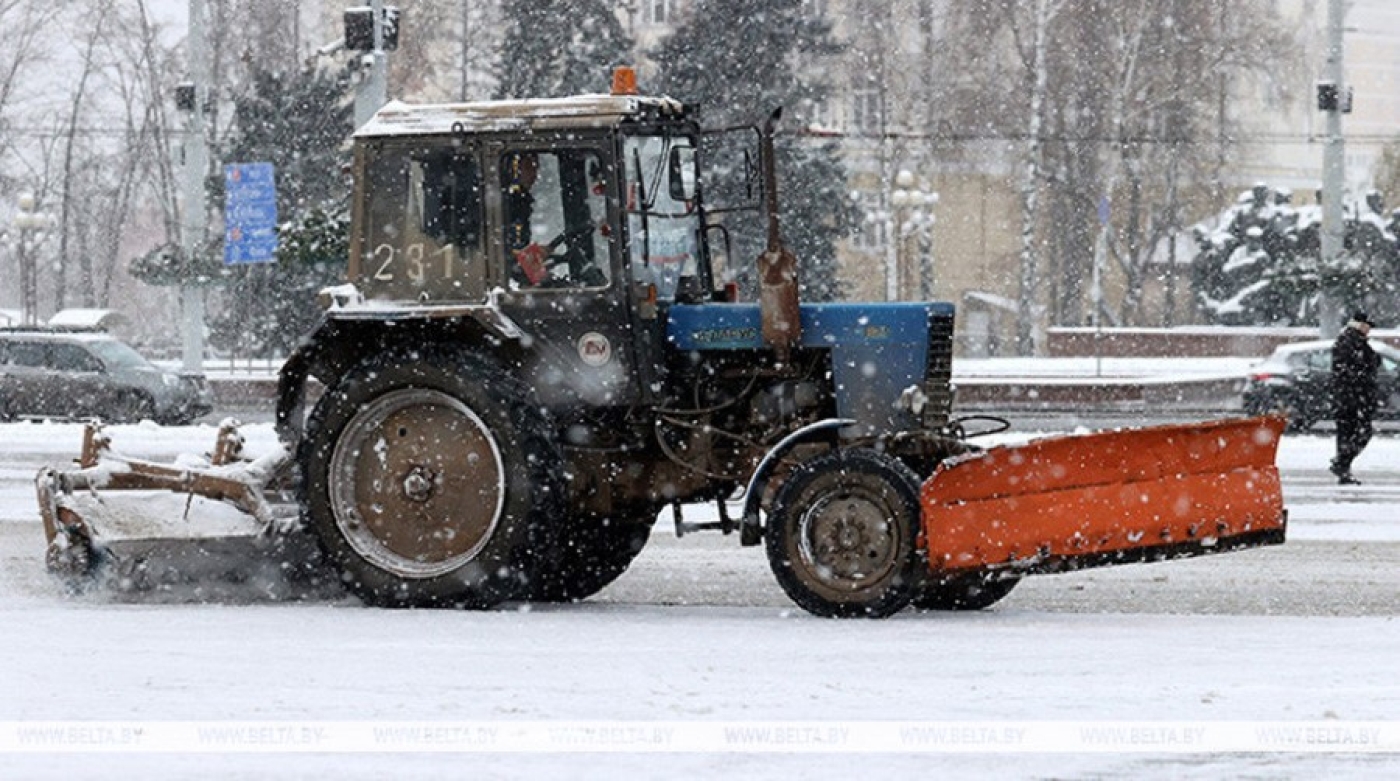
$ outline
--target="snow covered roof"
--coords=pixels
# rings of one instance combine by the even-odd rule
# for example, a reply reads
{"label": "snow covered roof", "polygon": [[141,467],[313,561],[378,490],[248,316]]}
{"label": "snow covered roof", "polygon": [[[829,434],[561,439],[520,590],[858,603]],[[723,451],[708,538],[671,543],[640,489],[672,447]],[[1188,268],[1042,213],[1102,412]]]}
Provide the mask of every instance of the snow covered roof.
{"label": "snow covered roof", "polygon": [[85,329],[104,330],[110,327],[126,322],[126,317],[113,310],[103,309],[91,309],[76,308],[66,309],[56,313],[49,319],[48,324],[51,328],[70,329]]}
{"label": "snow covered roof", "polygon": [[[1334,341],[1328,339],[1289,343],[1279,345],[1274,352],[1275,357],[1332,348]],[[1375,351],[1389,357],[1393,360],[1400,360],[1400,351],[1385,342],[1373,338],[1369,340],[1372,347]]]}
{"label": "snow covered roof", "polygon": [[559,98],[510,100],[416,105],[395,101],[388,103],[354,134],[356,138],[459,133],[474,133],[509,130],[592,127],[612,127],[625,120],[642,118],[649,115],[680,116],[686,109],[679,101],[665,97],[623,96],[594,94]]}

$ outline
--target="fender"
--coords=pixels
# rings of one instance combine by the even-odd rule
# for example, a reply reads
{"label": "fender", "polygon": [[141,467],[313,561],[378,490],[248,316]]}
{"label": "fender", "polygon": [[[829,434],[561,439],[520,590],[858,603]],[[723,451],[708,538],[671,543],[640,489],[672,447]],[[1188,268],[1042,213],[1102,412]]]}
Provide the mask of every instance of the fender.
{"label": "fender", "polygon": [[321,341],[317,338],[327,322],[324,316],[314,329],[301,342],[288,357],[279,371],[275,421],[275,428],[280,442],[294,452],[303,432],[306,395],[306,382],[312,366],[321,354]]}
{"label": "fender", "polygon": [[740,524],[742,546],[758,545],[762,538],[762,525],[760,514],[763,490],[782,457],[798,445],[815,438],[819,434],[835,431],[858,422],[851,418],[829,418],[806,425],[788,434],[766,453],[752,474],[746,489],[744,506]]}
{"label": "fender", "polygon": [[[398,306],[335,308],[328,310],[287,359],[279,373],[276,424],[279,440],[293,450],[302,436],[306,402],[306,385],[309,377],[315,376],[327,383],[361,359],[406,342],[421,344],[434,340],[460,342],[472,334],[484,335],[503,344],[519,345],[528,339],[527,332],[500,310],[493,296],[486,304],[472,305]],[[472,324],[476,327],[468,333],[463,328]]]}

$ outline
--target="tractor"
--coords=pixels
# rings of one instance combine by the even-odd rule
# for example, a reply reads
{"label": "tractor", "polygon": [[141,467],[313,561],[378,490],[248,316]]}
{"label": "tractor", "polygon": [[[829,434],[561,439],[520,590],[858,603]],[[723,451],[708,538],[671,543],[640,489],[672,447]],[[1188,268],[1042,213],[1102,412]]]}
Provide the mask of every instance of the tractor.
{"label": "tractor", "polygon": [[[347,282],[323,293],[325,316],[280,369],[276,415],[281,452],[252,465],[237,459],[236,431],[220,439],[224,455],[205,467],[131,463],[103,451],[101,432],[90,432],[81,469],[42,471],[37,482],[52,570],[85,578],[129,554],[76,499],[84,490],[167,489],[227,500],[253,516],[256,556],[312,557],[368,605],[490,607],[509,601],[568,602],[594,595],[622,574],[646,544],[661,511],[674,507],[677,534],[705,529],[736,535],[740,546],[764,545],[776,580],[795,603],[821,617],[886,617],[905,608],[978,609],[1002,599],[1025,574],[1282,543],[1286,518],[1274,458],[1282,423],[1275,418],[1246,418],[1037,441],[1020,447],[978,448],[953,413],[953,305],[933,302],[802,303],[797,260],[783,245],[773,149],[778,111],[753,131],[767,243],[753,268],[757,300],[740,300],[726,216],[706,204],[709,166],[697,111],[675,99],[637,95],[624,74],[611,94],[421,106],[391,103],[354,134],[354,188]],[[682,506],[716,502],[717,521],[688,523]]]}

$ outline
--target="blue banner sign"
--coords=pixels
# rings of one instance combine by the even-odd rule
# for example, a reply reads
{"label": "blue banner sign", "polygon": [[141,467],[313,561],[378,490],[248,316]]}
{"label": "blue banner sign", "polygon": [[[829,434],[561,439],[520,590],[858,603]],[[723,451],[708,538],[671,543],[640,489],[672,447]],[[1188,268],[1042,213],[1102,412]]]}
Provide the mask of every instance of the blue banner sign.
{"label": "blue banner sign", "polygon": [[226,193],[224,259],[225,265],[235,265],[272,262],[276,261],[277,237],[277,212],[274,167],[271,163],[247,163],[225,165]]}

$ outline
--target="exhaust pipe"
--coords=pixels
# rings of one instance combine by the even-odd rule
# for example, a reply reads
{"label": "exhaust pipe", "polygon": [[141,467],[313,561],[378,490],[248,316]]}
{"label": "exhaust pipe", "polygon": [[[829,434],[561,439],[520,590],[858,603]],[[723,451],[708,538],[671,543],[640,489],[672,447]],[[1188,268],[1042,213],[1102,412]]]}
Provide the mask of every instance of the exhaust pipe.
{"label": "exhaust pipe", "polygon": [[780,361],[787,362],[791,348],[799,343],[801,337],[800,306],[797,272],[797,259],[782,243],[780,232],[780,217],[778,203],[774,135],[776,125],[783,111],[779,106],[764,123],[761,136],[763,172],[767,218],[767,248],[758,258],[760,304],[762,332],[765,343],[775,351]]}

